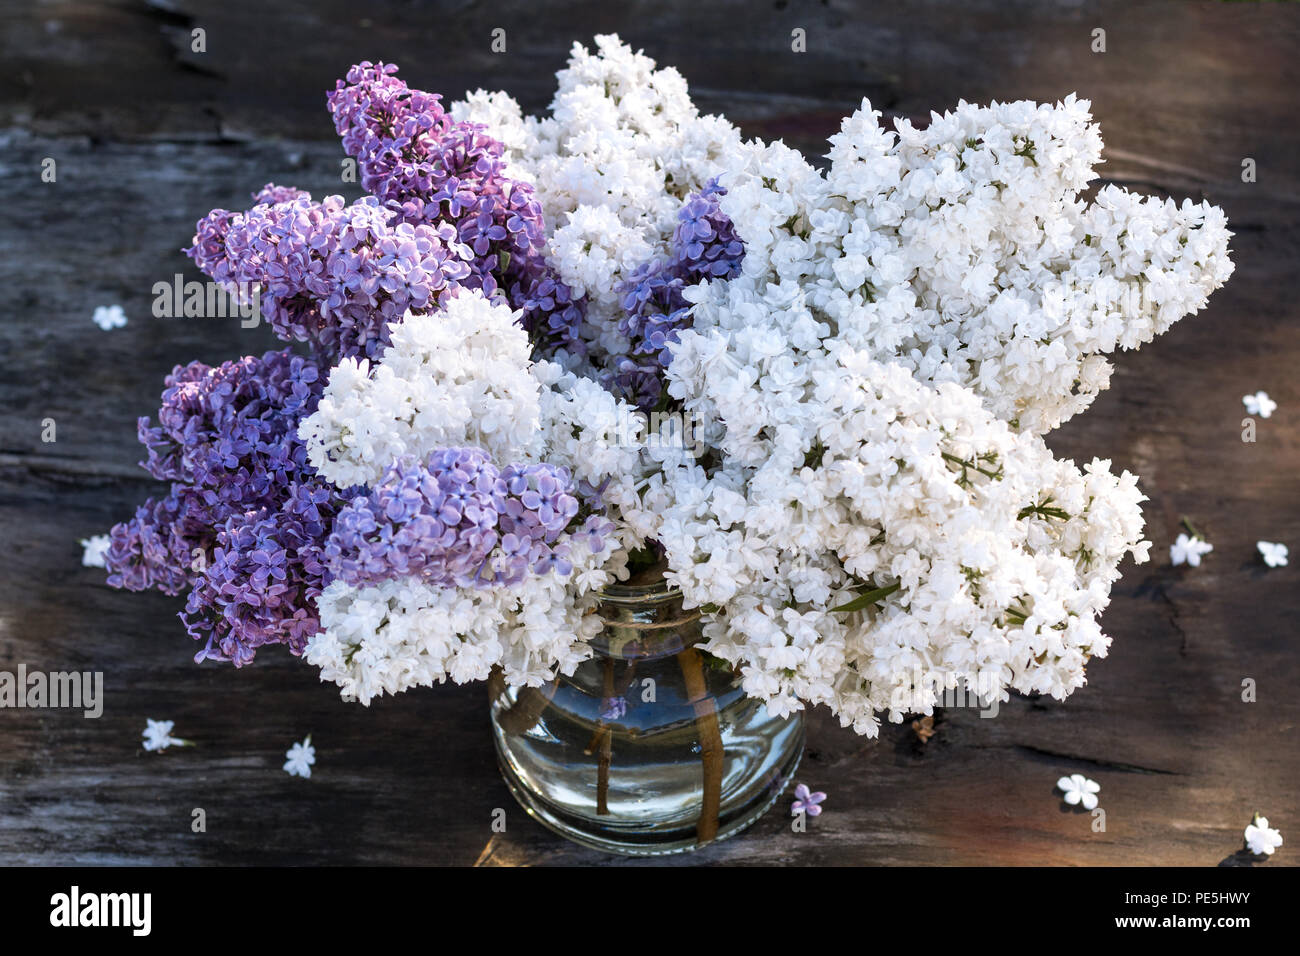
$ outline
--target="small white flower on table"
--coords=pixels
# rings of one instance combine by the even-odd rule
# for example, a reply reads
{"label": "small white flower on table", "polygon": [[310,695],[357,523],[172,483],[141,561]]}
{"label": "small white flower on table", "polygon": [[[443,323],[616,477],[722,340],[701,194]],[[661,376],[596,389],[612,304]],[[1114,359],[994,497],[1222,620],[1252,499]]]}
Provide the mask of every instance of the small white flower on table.
{"label": "small white flower on table", "polygon": [[1185,564],[1194,568],[1200,565],[1202,556],[1212,551],[1214,546],[1198,536],[1190,536],[1184,533],[1179,535],[1175,542],[1170,548],[1171,563],[1175,566]]}
{"label": "small white flower on table", "polygon": [[1244,835],[1246,846],[1253,854],[1271,856],[1277,847],[1284,842],[1279,830],[1270,828],[1268,819],[1256,813],[1252,819],[1252,823],[1245,828]]}
{"label": "small white flower on table", "polygon": [[1069,776],[1060,778],[1057,783],[1057,788],[1062,791],[1065,803],[1072,806],[1081,805],[1087,810],[1094,810],[1098,804],[1097,794],[1100,789],[1100,785],[1094,781],[1076,773]]}
{"label": "small white flower on table", "polygon": [[125,326],[128,320],[121,306],[117,305],[96,307],[93,314],[93,320],[101,329],[106,331]]}
{"label": "small white flower on table", "polygon": [[315,751],[311,743],[311,735],[309,734],[302,743],[295,743],[286,753],[286,761],[283,768],[289,774],[307,778],[311,778],[311,768],[315,761]]}
{"label": "small white flower on table", "polygon": [[1254,394],[1243,396],[1242,400],[1249,415],[1257,415],[1262,418],[1269,418],[1277,407],[1277,403],[1269,397],[1267,393],[1261,390]]}
{"label": "small white flower on table", "polygon": [[163,751],[172,746],[190,746],[189,741],[171,736],[175,721],[168,720],[162,721],[147,719],[147,725],[142,734],[144,739],[143,748],[147,751]]}
{"label": "small white flower on table", "polygon": [[1270,567],[1279,567],[1288,565],[1289,550],[1286,544],[1263,541],[1257,541],[1257,547],[1266,565]]}
{"label": "small white flower on table", "polygon": [[86,567],[105,568],[105,556],[111,544],[111,540],[108,535],[102,534],[88,538],[79,539],[79,543],[83,548],[82,564]]}

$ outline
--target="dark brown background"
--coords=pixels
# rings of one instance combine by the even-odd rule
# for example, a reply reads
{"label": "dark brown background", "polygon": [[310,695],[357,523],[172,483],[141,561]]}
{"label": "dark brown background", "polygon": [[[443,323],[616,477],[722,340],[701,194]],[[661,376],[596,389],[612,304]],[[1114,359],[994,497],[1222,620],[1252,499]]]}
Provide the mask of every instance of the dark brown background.
{"label": "dark brown background", "polygon": [[[337,182],[341,152],[324,109],[324,91],[359,58],[394,60],[410,83],[457,97],[468,87],[507,88],[531,111],[544,110],[570,43],[612,30],[685,74],[702,109],[724,112],[751,134],[784,139],[814,153],[860,98],[917,121],[962,99],[1091,97],[1107,143],[1105,177],[1134,189],[1214,200],[1230,214],[1236,275],[1210,306],[1140,353],[1121,355],[1112,390],[1050,439],[1057,452],[1083,461],[1099,454],[1141,474],[1155,561],[1127,569],[1103,622],[1115,640],[1110,658],[1092,663],[1089,685],[1066,702],[1014,700],[995,721],[949,710],[926,745],[904,724],[865,741],[816,712],[801,780],[829,793],[825,813],[802,835],[790,832],[784,803],[744,836],[678,862],[830,864],[1234,864],[1252,810],[1264,811],[1289,839],[1268,866],[1296,860],[1300,670],[1296,652],[1297,566],[1265,571],[1254,549],[1259,537],[1300,546],[1297,341],[1300,7],[1265,3],[813,3],[593,2],[577,4],[202,0],[6,3],[0,15],[0,189],[0,669],[103,670],[108,704],[99,721],[64,711],[0,710],[0,863],[615,863],[549,835],[515,807],[494,766],[482,686],[420,690],[364,708],[346,704],[306,666],[273,648],[245,671],[194,663],[172,599],[111,591],[98,570],[81,568],[77,538],[104,531],[154,489],[136,462],[134,418],[154,412],[165,372],[195,357],[212,363],[272,346],[267,330],[242,331],[235,320],[152,319],[152,284],[180,272],[198,278],[179,251],[209,207],[243,208],[248,193],[268,180],[354,195]],[[1093,834],[1087,814],[1064,810],[1053,782],[1076,770],[1099,781],[1108,830]],[[1200,569],[1171,569],[1166,550],[1184,514],[1205,530],[1216,549]],[[1241,395],[1264,388],[1280,403],[1253,445],[1240,441]],[[139,746],[146,717],[170,719],[196,747],[148,755]],[[313,779],[291,779],[280,769],[285,749],[310,731],[319,751]],[[118,302],[131,318],[127,328],[103,333],[90,322],[94,306]],[[508,808],[508,832],[491,836],[492,808]],[[508,53],[489,52],[492,28],[507,28]],[[40,182],[41,158],[58,160],[57,184]],[[808,53],[790,53],[792,28],[807,29]],[[207,30],[207,53],[189,52],[190,29]],[[1242,158],[1258,161],[1258,183],[1240,181]],[[56,418],[58,443],[41,443],[41,421]],[[1107,30],[1107,53],[1090,52],[1093,28]],[[208,832],[190,832],[194,807],[207,810]],[[1245,677],[1258,681],[1258,703],[1240,701]]]}

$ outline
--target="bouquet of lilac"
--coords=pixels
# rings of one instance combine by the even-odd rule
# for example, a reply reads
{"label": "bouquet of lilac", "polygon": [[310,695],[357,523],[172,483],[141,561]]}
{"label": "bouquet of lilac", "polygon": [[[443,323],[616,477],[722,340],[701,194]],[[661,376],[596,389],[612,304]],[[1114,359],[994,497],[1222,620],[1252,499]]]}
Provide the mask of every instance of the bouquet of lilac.
{"label": "bouquet of lilac", "polygon": [[189,257],[228,290],[255,288],[275,334],[300,346],[211,367],[195,362],[168,376],[157,424],[139,422],[148,471],[171,487],[112,530],[109,583],[189,595],[181,617],[204,658],[248,664],[264,644],[285,644],[359,701],[445,680],[477,681],[499,667],[508,683],[538,686],[590,656],[602,588],[654,562],[705,620],[706,650],[735,666],[747,690],[777,714],[820,703],[865,735],[959,686],[1001,700],[1012,690],[1063,697],[1084,683],[1084,665],[1109,647],[1097,622],[1124,556],[1146,560],[1136,477],[1097,459],[1080,468],[1051,454],[1041,436],[1087,406],[1108,381],[1110,352],[1139,346],[1203,304],[1231,273],[1225,216],[1214,206],[1136,196],[1110,185],[1083,199],[1103,146],[1085,101],[961,105],[919,129],[902,120],[886,131],[866,101],[833,138],[824,172],[781,143],[746,141],[723,117],[699,115],[679,74],[604,36],[593,53],[576,44],[547,117],[525,117],[508,94],[476,92],[453,104],[405,85],[393,65],[358,64],[328,97],[330,114],[368,194],[352,202],[268,184],[245,212],[215,210],[199,221]]}

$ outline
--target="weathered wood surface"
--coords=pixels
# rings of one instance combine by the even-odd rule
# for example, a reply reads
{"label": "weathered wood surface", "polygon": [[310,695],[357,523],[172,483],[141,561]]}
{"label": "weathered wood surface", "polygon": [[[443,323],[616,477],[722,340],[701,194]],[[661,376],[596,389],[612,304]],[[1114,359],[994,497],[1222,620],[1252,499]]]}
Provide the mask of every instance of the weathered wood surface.
{"label": "weathered wood surface", "polygon": [[[752,134],[781,137],[812,152],[860,98],[918,120],[959,100],[1090,96],[1107,141],[1105,176],[1140,190],[1211,198],[1229,211],[1237,273],[1207,309],[1140,353],[1122,355],[1111,391],[1051,439],[1058,452],[1084,461],[1098,454],[1141,474],[1155,561],[1126,571],[1103,622],[1115,645],[1069,702],[1013,700],[994,721],[949,709],[926,745],[905,724],[863,741],[815,713],[801,779],[830,795],[806,834],[791,833],[782,805],[744,836],[678,862],[823,864],[1238,864],[1242,828],[1258,807],[1289,839],[1269,866],[1294,862],[1300,792],[1297,566],[1265,572],[1254,550],[1259,537],[1300,545],[1300,389],[1296,385],[1300,158],[1300,6],[1238,3],[718,3],[442,4],[177,0],[55,1],[0,10],[3,219],[0,232],[0,669],[103,670],[108,702],[98,721],[64,711],[0,710],[0,863],[618,863],[551,836],[519,812],[494,768],[483,687],[443,687],[361,707],[345,704],[303,664],[270,650],[244,671],[194,663],[172,599],[115,592],[81,563],[77,538],[104,531],[153,489],[136,462],[134,418],[154,411],[162,377],[177,361],[220,360],[271,346],[266,330],[241,330],[236,321],[151,319],[152,283],[192,269],[179,253],[197,217],[215,205],[235,207],[266,180],[338,192],[338,148],[323,106],[323,91],[358,58],[395,60],[410,82],[453,95],[478,86],[510,89],[529,109],[543,110],[570,42],[613,29],[684,72],[703,108],[724,111]],[[1108,829],[1094,834],[1087,815],[1064,810],[1052,785],[1075,770],[1100,781]],[[1204,528],[1216,548],[1199,570],[1169,568],[1166,550],[1182,514]],[[1252,445],[1240,441],[1241,396],[1264,387],[1280,404]],[[145,718],[169,718],[196,746],[156,756],[139,749]],[[280,771],[287,746],[311,732],[319,760],[310,782]],[[89,321],[95,305],[123,304],[131,324],[103,333]],[[492,836],[488,820],[494,807],[507,808],[507,833]],[[789,53],[791,28],[808,30],[808,54]],[[508,54],[489,53],[489,32],[507,28]],[[189,52],[191,28],[207,29],[207,54]],[[39,181],[42,158],[58,160],[58,183]],[[1242,157],[1258,161],[1258,183],[1240,181]],[[208,832],[191,833],[191,809],[207,810]],[[57,420],[57,443],[41,443],[41,419]],[[1107,53],[1089,51],[1094,27],[1107,30]],[[1241,702],[1241,681],[1258,681],[1258,703]]]}

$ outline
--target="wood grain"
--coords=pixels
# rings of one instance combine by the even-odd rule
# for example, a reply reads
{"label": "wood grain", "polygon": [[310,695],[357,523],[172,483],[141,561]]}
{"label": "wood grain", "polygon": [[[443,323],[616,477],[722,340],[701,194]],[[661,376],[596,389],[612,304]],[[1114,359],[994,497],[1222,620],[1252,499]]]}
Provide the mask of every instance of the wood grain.
{"label": "wood grain", "polygon": [[[1298,564],[1266,572],[1254,551],[1260,537],[1300,546],[1300,343],[1296,336],[1300,201],[1300,8],[1293,4],[1113,2],[699,3],[447,3],[209,0],[58,0],[0,11],[0,175],[7,215],[0,227],[0,669],[103,670],[108,703],[97,721],[67,711],[0,710],[0,863],[638,864],[575,847],[539,828],[512,801],[494,766],[484,686],[433,688],[362,707],[342,703],[308,666],[272,649],[243,671],[190,661],[194,650],[175,617],[180,601],[107,589],[98,570],[81,568],[77,538],[104,531],[154,489],[136,463],[135,417],[155,412],[163,375],[178,361],[217,361],[274,346],[268,332],[230,320],[152,319],[152,283],[196,275],[178,251],[208,208],[237,207],[266,180],[355,196],[337,182],[341,152],[323,108],[324,91],[358,58],[395,60],[411,83],[456,96],[469,87],[508,88],[531,110],[544,109],[570,43],[613,29],[686,75],[702,108],[724,112],[754,136],[781,137],[813,154],[864,95],[893,115],[917,119],[964,99],[1090,97],[1107,142],[1105,177],[1141,191],[1213,199],[1229,212],[1237,273],[1206,309],[1139,353],[1121,355],[1111,391],[1050,439],[1058,453],[1080,460],[1101,456],[1141,474],[1154,562],[1126,570],[1103,622],[1115,645],[1069,702],[1015,699],[990,720],[967,708],[943,711],[927,744],[903,723],[865,741],[814,712],[800,780],[830,795],[806,833],[792,833],[783,804],[743,836],[661,864],[1240,864],[1241,829],[1258,808],[1290,839],[1300,818],[1300,664],[1296,642]],[[1094,834],[1089,815],[1063,809],[1053,783],[1076,770],[1101,782],[1107,830]],[[1216,546],[1199,570],[1169,568],[1166,550],[1182,514],[1191,517]],[[1252,445],[1241,442],[1242,395],[1264,388],[1280,403]],[[168,718],[196,746],[153,755],[139,748],[145,718]],[[284,750],[310,732],[319,758],[310,782],[281,772]],[[105,334],[89,320],[95,305],[123,304],[131,324]],[[490,53],[490,30],[507,28],[507,54]],[[790,53],[792,28],[807,30],[808,53]],[[1242,158],[1257,160],[1258,182],[1241,182]],[[57,183],[40,182],[43,158],[57,160]],[[1107,30],[1107,53],[1089,51],[1095,27]],[[192,29],[206,30],[207,53],[190,51]],[[206,810],[207,833],[191,832],[192,809]],[[492,833],[493,809],[506,809],[507,832]],[[57,421],[57,442],[41,442],[44,418]],[[1242,703],[1244,678],[1258,684],[1258,702]],[[1300,859],[1287,843],[1268,867]]]}

